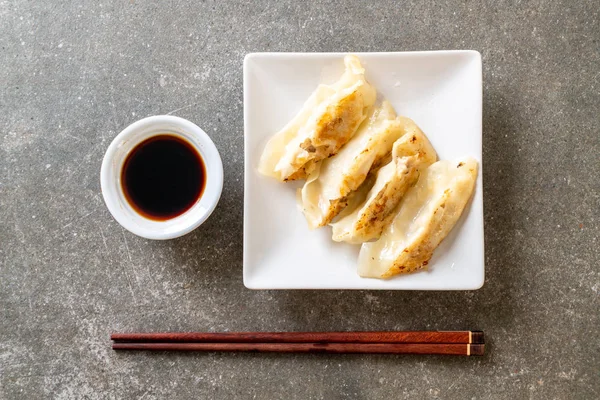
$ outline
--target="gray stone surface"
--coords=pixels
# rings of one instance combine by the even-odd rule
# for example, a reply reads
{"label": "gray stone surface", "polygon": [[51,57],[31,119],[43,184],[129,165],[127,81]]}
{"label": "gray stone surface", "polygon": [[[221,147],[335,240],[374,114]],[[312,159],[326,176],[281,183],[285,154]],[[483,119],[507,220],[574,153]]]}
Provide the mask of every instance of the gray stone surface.
{"label": "gray stone surface", "polygon": [[[0,1],[0,399],[163,398],[291,398],[591,399],[600,397],[598,228],[599,198],[600,22],[597,1],[540,1],[365,2],[223,1],[21,1]],[[246,53],[256,51],[377,51],[446,49],[479,49],[484,64],[484,178],[487,280],[483,289],[473,292],[249,291],[242,284],[243,130],[242,61]],[[129,123],[145,116],[170,113],[196,122],[211,135],[223,157],[226,178],[222,200],[207,224],[184,238],[166,242],[145,241],[126,232],[111,218],[100,195],[99,170],[103,153],[114,136]],[[333,355],[115,353],[110,349],[109,332],[139,330],[318,330],[467,329],[485,329],[489,345],[485,358],[466,358]]]}

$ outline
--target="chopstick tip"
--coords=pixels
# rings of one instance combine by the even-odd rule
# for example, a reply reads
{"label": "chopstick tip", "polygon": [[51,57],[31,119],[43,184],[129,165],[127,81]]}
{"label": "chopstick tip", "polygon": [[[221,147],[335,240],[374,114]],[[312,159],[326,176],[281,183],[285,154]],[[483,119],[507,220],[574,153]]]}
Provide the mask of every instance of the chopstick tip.
{"label": "chopstick tip", "polygon": [[484,332],[482,331],[472,331],[471,334],[471,343],[474,344],[484,344]]}
{"label": "chopstick tip", "polygon": [[471,344],[470,346],[470,350],[469,355],[482,356],[484,355],[484,349],[485,345],[483,344]]}

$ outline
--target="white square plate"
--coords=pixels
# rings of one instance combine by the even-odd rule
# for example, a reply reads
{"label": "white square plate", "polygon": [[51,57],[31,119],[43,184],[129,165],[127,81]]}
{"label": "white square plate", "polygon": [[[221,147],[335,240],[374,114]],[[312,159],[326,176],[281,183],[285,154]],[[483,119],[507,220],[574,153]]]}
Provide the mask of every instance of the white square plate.
{"label": "white square plate", "polygon": [[244,252],[243,271],[245,286],[252,289],[391,289],[420,290],[463,290],[478,289],[484,283],[484,251],[482,173],[482,80],[481,57],[477,51],[435,51],[429,52],[356,53],[365,67],[367,80],[392,103],[398,113],[414,120],[430,139],[440,158],[451,160],[470,155],[481,163],[474,195],[454,229],[436,250],[429,264],[429,270],[408,275],[400,275],[388,280],[360,278],[356,271],[358,254],[360,247],[331,241],[331,227],[309,231],[306,221],[297,206],[295,191],[303,182],[285,184],[258,174],[257,166],[266,142],[294,116],[319,83],[333,83],[344,71],[343,57],[346,53],[256,53],[247,55],[244,62],[245,177],[244,214]]}

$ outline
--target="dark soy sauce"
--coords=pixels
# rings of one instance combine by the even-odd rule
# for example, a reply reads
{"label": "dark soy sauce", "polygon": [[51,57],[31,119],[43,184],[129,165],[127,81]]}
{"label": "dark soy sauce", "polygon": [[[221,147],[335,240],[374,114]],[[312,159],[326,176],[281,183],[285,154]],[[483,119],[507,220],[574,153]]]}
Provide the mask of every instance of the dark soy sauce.
{"label": "dark soy sauce", "polygon": [[123,165],[121,173],[121,183],[126,199],[136,212],[150,220],[163,221],[179,216],[191,208],[201,196],[205,186],[206,178],[206,172],[203,160],[194,147],[183,139],[169,134],[162,134],[150,138],[140,143],[128,154]]}

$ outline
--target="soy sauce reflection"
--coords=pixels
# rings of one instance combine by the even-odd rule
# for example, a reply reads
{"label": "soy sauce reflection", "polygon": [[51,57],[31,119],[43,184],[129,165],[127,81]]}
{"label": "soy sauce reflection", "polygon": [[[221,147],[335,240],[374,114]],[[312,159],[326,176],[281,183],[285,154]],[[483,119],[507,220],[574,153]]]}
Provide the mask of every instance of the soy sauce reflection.
{"label": "soy sauce reflection", "polygon": [[157,221],[165,221],[176,217],[184,213],[192,207],[201,197],[206,183],[206,172],[204,163],[201,157],[193,146],[183,139],[173,135],[161,134],[143,141],[130,152],[126,158],[121,171],[121,181],[122,189],[126,199],[135,211],[146,218]]}

